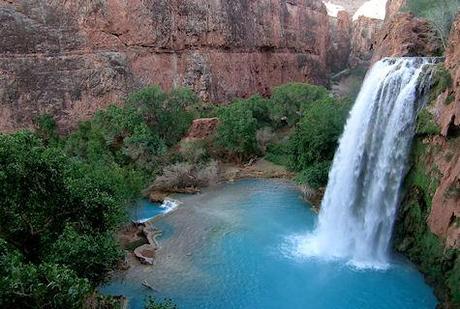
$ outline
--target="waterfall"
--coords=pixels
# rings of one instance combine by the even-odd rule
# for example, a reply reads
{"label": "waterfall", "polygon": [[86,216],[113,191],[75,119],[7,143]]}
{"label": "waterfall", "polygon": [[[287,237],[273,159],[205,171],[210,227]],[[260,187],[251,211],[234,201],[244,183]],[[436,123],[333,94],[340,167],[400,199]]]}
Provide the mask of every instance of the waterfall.
{"label": "waterfall", "polygon": [[387,58],[376,63],[367,75],[349,118],[339,144],[329,176],[329,181],[321,207],[316,229],[312,234],[297,240],[297,251],[300,255],[336,259],[346,259],[358,267],[385,267],[388,263],[392,230],[399,201],[402,182],[406,172],[406,168],[415,129],[417,112],[422,108],[424,93],[428,88],[433,64],[437,62],[438,58]]}

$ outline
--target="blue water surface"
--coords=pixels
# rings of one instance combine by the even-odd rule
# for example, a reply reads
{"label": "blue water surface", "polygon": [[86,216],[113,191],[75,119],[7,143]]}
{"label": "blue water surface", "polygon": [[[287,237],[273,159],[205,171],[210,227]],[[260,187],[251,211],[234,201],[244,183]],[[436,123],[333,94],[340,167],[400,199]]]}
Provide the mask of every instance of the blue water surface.
{"label": "blue water surface", "polygon": [[142,199],[137,201],[135,205],[132,206],[129,210],[129,215],[131,220],[138,222],[138,221],[142,222],[153,218],[164,213],[165,211],[164,209],[160,208],[161,204],[157,203],[153,203],[146,199]]}
{"label": "blue water surface", "polygon": [[[308,259],[296,258],[295,249],[289,240],[293,236],[305,234],[313,230],[316,222],[316,215],[300,197],[297,188],[288,182],[273,180],[245,180],[234,183],[220,185],[197,196],[184,196],[179,198],[185,203],[182,207],[158,220],[158,227],[168,229],[167,237],[160,239],[161,248],[154,265],[135,267],[114,277],[101,291],[113,295],[126,295],[129,299],[130,308],[143,308],[145,296],[152,295],[159,298],[171,298],[181,308],[370,308],[398,308],[412,309],[435,308],[437,302],[432,290],[424,281],[422,275],[410,264],[401,257],[395,257],[392,267],[386,270],[360,270],[347,266],[345,261],[326,261],[316,258]],[[141,285],[145,280],[154,287],[156,291],[148,290]]]}

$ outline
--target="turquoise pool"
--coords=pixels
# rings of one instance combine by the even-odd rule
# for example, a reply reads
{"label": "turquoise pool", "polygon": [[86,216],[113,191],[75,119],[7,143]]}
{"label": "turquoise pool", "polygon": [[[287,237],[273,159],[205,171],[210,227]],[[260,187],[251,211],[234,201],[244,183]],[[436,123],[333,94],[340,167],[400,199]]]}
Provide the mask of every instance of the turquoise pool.
{"label": "turquoise pool", "polygon": [[[233,183],[219,185],[196,196],[177,196],[185,204],[158,220],[157,226],[165,232],[161,240],[161,249],[153,266],[139,266],[118,274],[100,290],[104,293],[115,295],[125,294],[129,299],[130,308],[142,308],[146,296],[151,295],[161,298],[172,298],[179,308],[373,308],[398,308],[412,309],[435,308],[437,301],[431,288],[425,283],[421,274],[403,258],[395,256],[391,267],[385,270],[356,269],[347,265],[344,261],[326,261],[316,258],[298,258],[291,238],[306,234],[314,229],[317,216],[299,196],[298,190],[289,182],[274,180],[244,180]],[[146,280],[156,291],[148,290],[141,285]]]}

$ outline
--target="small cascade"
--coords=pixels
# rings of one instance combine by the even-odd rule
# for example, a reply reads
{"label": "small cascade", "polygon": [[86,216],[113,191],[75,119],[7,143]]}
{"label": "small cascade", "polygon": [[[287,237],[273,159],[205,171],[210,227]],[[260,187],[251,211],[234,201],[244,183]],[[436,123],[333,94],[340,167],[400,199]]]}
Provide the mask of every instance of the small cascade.
{"label": "small cascade", "polygon": [[167,200],[166,198],[162,204],[161,204],[160,208],[161,208],[165,211],[162,213],[168,213],[172,211],[177,208],[177,206],[181,204],[182,203],[178,201],[173,199],[167,198]]}
{"label": "small cascade", "polygon": [[388,266],[389,249],[396,212],[400,201],[400,193],[414,134],[417,114],[424,103],[424,95],[429,87],[432,69],[439,58],[419,58],[386,58],[375,64],[368,74],[350,115],[334,159],[316,230],[310,235],[296,240],[297,254],[304,256],[314,256],[329,259],[345,259],[355,266],[378,268]]}

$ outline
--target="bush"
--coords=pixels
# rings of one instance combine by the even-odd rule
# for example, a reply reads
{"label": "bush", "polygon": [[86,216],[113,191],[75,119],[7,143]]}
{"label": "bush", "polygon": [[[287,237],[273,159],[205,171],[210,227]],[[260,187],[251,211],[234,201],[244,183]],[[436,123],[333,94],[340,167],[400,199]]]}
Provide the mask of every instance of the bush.
{"label": "bush", "polygon": [[267,147],[267,152],[265,158],[270,161],[276,164],[284,166],[289,166],[290,156],[291,155],[288,142],[285,141],[280,143],[274,144],[269,144]]}
{"label": "bush", "polygon": [[317,163],[301,171],[296,180],[301,184],[307,184],[312,189],[319,189],[327,184],[329,171],[331,167],[332,163],[331,161],[322,161],[324,162]]}
{"label": "bush", "polygon": [[275,127],[283,127],[286,122],[290,126],[292,126],[297,122],[306,111],[305,110],[310,104],[314,104],[317,100],[318,102],[330,97],[329,92],[324,87],[300,83],[291,83],[274,88],[270,103],[270,118]]}
{"label": "bush", "polygon": [[114,238],[110,233],[103,233],[94,235],[82,234],[78,232],[75,228],[68,226],[59,237],[55,243],[51,246],[50,251],[46,257],[47,261],[51,263],[65,265],[76,273],[82,278],[86,278],[91,282],[97,284],[103,282],[107,272],[114,269],[123,256],[123,252]]}
{"label": "bush", "polygon": [[59,136],[58,135],[57,126],[56,122],[52,116],[48,114],[44,114],[39,116],[35,119],[36,133],[44,142],[48,143],[52,143],[57,141]]}
{"label": "bush", "polygon": [[441,131],[439,127],[436,123],[434,119],[434,117],[426,107],[419,112],[417,118],[416,133],[420,135],[436,135],[440,134]]}
{"label": "bush", "polygon": [[291,155],[290,166],[293,170],[298,171],[304,170],[318,163],[325,161],[330,161],[333,159],[339,138],[342,134],[349,108],[349,104],[336,102],[331,99],[326,99],[310,106],[305,110],[305,114],[296,127],[295,131],[289,142],[290,151]]}
{"label": "bush", "polygon": [[129,105],[137,109],[139,113],[143,116],[148,126],[157,132],[161,139],[169,146],[175,145],[183,136],[189,128],[194,118],[194,114],[190,111],[195,104],[199,101],[198,97],[190,89],[182,88],[173,89],[170,93],[165,93],[157,86],[153,86],[142,89],[130,96],[128,100]]}
{"label": "bush", "polygon": [[225,151],[240,162],[258,153],[257,140],[256,142],[257,121],[254,117],[252,110],[246,105],[244,101],[240,101],[222,109],[219,114],[220,122],[215,140],[218,145],[224,148]]}
{"label": "bush", "polygon": [[211,161],[209,164],[200,166],[193,165],[189,163],[177,163],[173,165],[167,166],[163,169],[163,174],[156,179],[152,187],[154,189],[168,192],[169,191],[175,192],[174,191],[207,186],[217,182],[217,172],[218,174],[217,162]]}
{"label": "bush", "polygon": [[[0,265],[0,303],[8,307],[33,308],[80,308],[84,299],[92,290],[90,283],[97,284],[112,267],[120,256],[117,244],[109,235],[125,220],[125,207],[127,195],[123,190],[125,182],[121,181],[114,170],[105,170],[103,166],[96,168],[65,155],[61,149],[43,146],[41,139],[29,132],[20,132],[13,134],[0,136],[0,234],[2,238]],[[12,246],[8,250],[16,253],[5,257],[5,242]],[[14,264],[5,264],[7,260]]]}
{"label": "bush", "polygon": [[0,238],[0,307],[5,308],[81,308],[83,304],[84,299],[92,292],[92,288],[87,280],[79,278],[75,273],[64,266],[53,264],[44,263],[39,265],[35,265],[24,261],[20,253],[8,245],[4,240]]}

